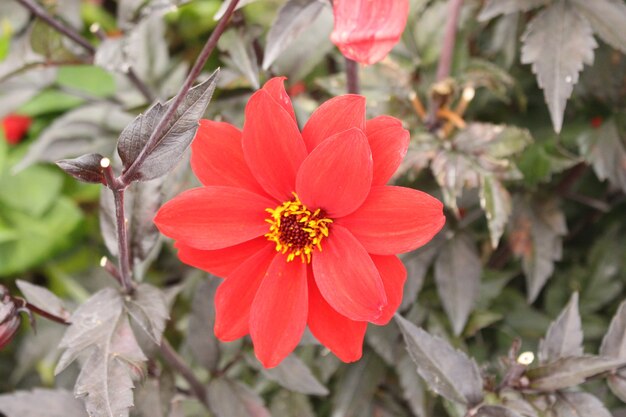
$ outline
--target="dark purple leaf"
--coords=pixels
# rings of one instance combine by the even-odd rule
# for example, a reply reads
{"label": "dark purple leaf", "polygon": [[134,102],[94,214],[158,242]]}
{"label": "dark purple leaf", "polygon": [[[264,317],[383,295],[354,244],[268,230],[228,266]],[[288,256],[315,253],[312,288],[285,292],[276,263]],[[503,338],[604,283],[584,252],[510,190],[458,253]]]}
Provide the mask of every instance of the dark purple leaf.
{"label": "dark purple leaf", "polygon": [[10,417],[87,417],[88,415],[81,400],[75,399],[71,392],[60,389],[43,389],[39,388],[32,391],[17,391],[12,393],[0,395],[0,412]]}
{"label": "dark purple leaf", "polygon": [[208,387],[208,397],[211,408],[216,417],[270,417],[269,411],[265,407],[262,399],[245,385],[239,382],[223,377],[212,379]]}
{"label": "dark purple leaf", "polygon": [[66,308],[64,302],[58,297],[45,287],[40,286],[18,279],[16,284],[28,302],[38,308],[53,315],[66,319],[69,319],[70,314]]}
{"label": "dark purple leaf", "polygon": [[530,381],[530,387],[537,390],[550,392],[578,385],[584,382],[588,378],[601,374],[605,372],[614,370],[626,364],[626,360],[586,355],[582,356],[562,358],[548,364],[529,370],[526,374]]}
{"label": "dark purple leaf", "polygon": [[609,412],[598,398],[591,394],[583,392],[563,392],[558,395],[557,400],[552,409],[553,415],[557,417],[612,417],[611,413]]}
{"label": "dark purple leaf", "polygon": [[131,297],[127,297],[125,304],[125,308],[132,321],[137,324],[152,341],[158,345],[160,344],[162,335],[165,328],[166,322],[169,318],[168,309],[164,293],[160,289],[148,284],[140,284],[136,289]]}
{"label": "dark purple leaf", "polygon": [[397,314],[395,318],[403,334],[407,349],[416,366],[420,375],[431,389],[440,395],[452,401],[470,406],[475,406],[483,401],[483,381],[477,365],[473,359],[469,359],[466,354],[453,348],[449,343],[439,337],[433,336]]}
{"label": "dark purple leaf", "polygon": [[189,317],[189,325],[187,333],[187,344],[192,355],[201,365],[212,371],[216,369],[220,356],[219,343],[213,331],[215,319],[215,310],[214,299],[216,290],[219,283],[219,279],[211,277],[208,281],[201,282],[195,289],[192,302],[191,313]]}
{"label": "dark purple leaf", "polygon": [[348,368],[339,380],[337,387],[334,391],[332,416],[343,417],[369,415],[363,410],[368,410],[371,406],[372,402],[372,398],[378,386],[384,380],[386,371],[384,362],[373,354],[365,354],[358,362]]}
{"label": "dark purple leaf", "polygon": [[262,371],[265,376],[281,385],[289,390],[310,395],[324,396],[329,394],[328,389],[317,380],[307,365],[294,354],[290,354],[279,365],[271,369],[263,369]]}
{"label": "dark purple leaf", "polygon": [[570,357],[581,356],[583,353],[583,336],[581,319],[578,308],[578,293],[575,292],[566,306],[555,321],[551,323],[545,338],[540,342],[539,349],[539,358],[542,363],[551,362],[564,357]]}
{"label": "dark purple leaf", "polygon": [[[193,88],[189,91],[176,111],[172,119],[159,134],[156,142],[150,149],[146,149],[147,157],[130,180],[148,181],[162,176],[174,167],[190,144],[198,127],[199,120],[204,113],[214,91],[216,80],[219,70],[216,70],[207,80]],[[120,136],[117,149],[122,160],[125,172],[132,165],[145,147],[150,137],[171,103],[171,101],[164,105],[157,103],[144,114],[139,115],[133,122],[124,129]]]}
{"label": "dark purple leaf", "polygon": [[99,183],[106,184],[100,163],[103,158],[103,156],[99,154],[87,154],[74,159],[66,159],[55,162],[61,169],[73,177],[81,181],[89,183]]}
{"label": "dark purple leaf", "polygon": [[491,405],[487,405],[479,408],[478,413],[477,411],[476,417],[522,417],[520,414],[508,408],[501,406]]}

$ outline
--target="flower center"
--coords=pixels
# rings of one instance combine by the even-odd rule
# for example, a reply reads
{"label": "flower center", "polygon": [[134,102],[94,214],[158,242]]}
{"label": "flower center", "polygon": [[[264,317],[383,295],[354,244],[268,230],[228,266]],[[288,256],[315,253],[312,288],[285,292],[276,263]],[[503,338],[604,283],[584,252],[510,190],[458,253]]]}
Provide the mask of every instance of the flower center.
{"label": "flower center", "polygon": [[270,241],[276,243],[276,251],[287,254],[287,262],[292,261],[299,256],[303,262],[310,263],[312,253],[314,249],[322,250],[321,241],[329,235],[329,226],[332,220],[325,217],[325,213],[320,209],[311,212],[299,199],[294,192],[294,199],[283,203],[274,209],[265,209],[271,216],[265,220],[270,224],[269,232],[265,236]]}

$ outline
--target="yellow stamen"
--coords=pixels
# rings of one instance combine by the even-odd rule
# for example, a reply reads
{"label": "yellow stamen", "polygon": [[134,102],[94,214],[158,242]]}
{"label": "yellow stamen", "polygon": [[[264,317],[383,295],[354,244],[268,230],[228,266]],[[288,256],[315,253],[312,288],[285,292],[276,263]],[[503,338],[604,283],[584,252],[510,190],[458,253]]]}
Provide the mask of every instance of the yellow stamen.
{"label": "yellow stamen", "polygon": [[303,263],[310,263],[313,250],[316,249],[322,251],[321,243],[324,238],[329,236],[329,226],[333,221],[325,217],[322,209],[317,209],[312,213],[299,199],[294,192],[294,199],[283,203],[274,209],[265,209],[271,216],[265,220],[270,224],[269,231],[265,236],[269,241],[274,242],[276,251],[287,255],[287,261],[290,262],[299,257]]}

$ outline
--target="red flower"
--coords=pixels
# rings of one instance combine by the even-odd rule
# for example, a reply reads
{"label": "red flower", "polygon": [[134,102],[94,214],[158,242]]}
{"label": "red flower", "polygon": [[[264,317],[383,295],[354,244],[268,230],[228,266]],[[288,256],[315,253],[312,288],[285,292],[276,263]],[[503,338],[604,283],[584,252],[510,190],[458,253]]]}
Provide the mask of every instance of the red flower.
{"label": "red flower", "polygon": [[21,321],[18,310],[6,287],[0,285],[0,350],[4,347],[12,340],[20,325]]}
{"label": "red flower", "polygon": [[373,64],[383,59],[398,42],[404,30],[407,20],[409,9],[409,0],[335,0],[333,4],[334,14],[334,29],[331,35],[331,40],[346,57],[364,64]]}
{"label": "red flower", "polygon": [[31,124],[32,120],[30,117],[16,114],[10,114],[5,117],[2,122],[5,137],[8,143],[12,144],[16,144],[21,141],[28,130]]}
{"label": "red flower", "polygon": [[191,167],[204,186],[186,191],[164,205],[156,215],[155,222],[162,233],[175,239],[180,259],[186,263],[226,278],[217,290],[215,334],[223,341],[232,341],[250,333],[258,359],[267,367],[275,366],[296,347],[307,324],[317,339],[345,362],[360,359],[367,322],[386,324],[401,302],[406,271],[396,254],[412,250],[428,242],[445,223],[441,202],[426,194],[412,189],[384,185],[398,167],[407,150],[410,135],[395,118],[384,116],[365,121],[365,99],[357,95],[345,95],[326,101],[312,116],[300,133],[291,103],[284,89],[282,78],[273,78],[252,96],[246,107],[243,132],[229,124],[203,120],[192,145]]}

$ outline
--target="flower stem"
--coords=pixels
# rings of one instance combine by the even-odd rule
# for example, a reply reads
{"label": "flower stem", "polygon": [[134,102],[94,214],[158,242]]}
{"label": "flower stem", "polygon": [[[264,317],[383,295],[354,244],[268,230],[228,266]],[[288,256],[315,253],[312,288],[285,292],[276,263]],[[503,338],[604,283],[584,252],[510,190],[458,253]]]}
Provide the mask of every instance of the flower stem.
{"label": "flower stem", "polygon": [[151,151],[158,141],[163,135],[169,123],[174,116],[178,108],[182,103],[185,96],[191,88],[196,79],[200,74],[206,62],[216,46],[218,41],[225,29],[239,1],[240,0],[233,0],[218,24],[207,41],[195,62],[183,85],[169,106],[140,153],[131,165],[119,178],[122,183],[127,185],[131,182],[134,175],[141,166]]}
{"label": "flower stem", "polygon": [[40,309],[37,307],[27,302],[26,302],[24,306],[25,308],[38,315],[52,321],[65,325],[70,325],[71,323],[65,319],[61,317],[52,314]]}
{"label": "flower stem", "polygon": [[358,64],[357,62],[346,57],[345,62],[347,82],[347,92],[350,94],[359,94],[360,90],[358,69]]}
{"label": "flower stem", "polygon": [[[89,55],[93,59],[96,53],[96,49],[90,42],[71,27],[56,19],[34,0],[15,0],[44,22],[82,47]],[[131,82],[144,97],[148,102],[152,102],[154,98],[153,95],[143,81],[137,77],[131,67],[125,74]]]}
{"label": "flower stem", "polygon": [[209,404],[206,395],[206,391],[203,383],[197,379],[197,378],[190,368],[186,365],[180,356],[166,339],[162,339],[160,350],[162,356],[169,365],[179,372],[182,377],[188,382],[195,396],[208,408]]}

